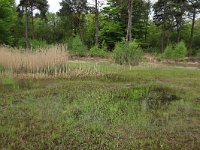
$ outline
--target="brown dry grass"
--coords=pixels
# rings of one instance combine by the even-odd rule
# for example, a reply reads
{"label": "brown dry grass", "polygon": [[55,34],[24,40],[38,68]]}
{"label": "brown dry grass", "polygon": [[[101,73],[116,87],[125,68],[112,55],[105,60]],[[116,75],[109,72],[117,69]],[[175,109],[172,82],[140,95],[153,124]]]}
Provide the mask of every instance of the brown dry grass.
{"label": "brown dry grass", "polygon": [[52,67],[63,64],[64,63],[68,60],[69,56],[68,53],[65,52],[61,50],[62,49],[58,47],[54,47],[47,49],[43,49],[38,52],[36,52],[34,53],[29,51],[23,52],[22,51],[6,47],[0,47],[0,64],[7,69],[18,70],[22,69],[36,70],[48,67]]}
{"label": "brown dry grass", "polygon": [[98,77],[103,75],[102,73],[95,69],[94,65],[90,65],[85,67],[80,64],[82,63],[79,64],[69,61],[69,53],[65,51],[62,51],[63,47],[59,46],[55,47],[53,47],[48,49],[44,49],[37,52],[33,52],[21,50],[5,47],[0,47],[0,76],[4,78],[7,77],[11,76],[18,79],[38,79],[71,78],[79,78],[94,77]]}

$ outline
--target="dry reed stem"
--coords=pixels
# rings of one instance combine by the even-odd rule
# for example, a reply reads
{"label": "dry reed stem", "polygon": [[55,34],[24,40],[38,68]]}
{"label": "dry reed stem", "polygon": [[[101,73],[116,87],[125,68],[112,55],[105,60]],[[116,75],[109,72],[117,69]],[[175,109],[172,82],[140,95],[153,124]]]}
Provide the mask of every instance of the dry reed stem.
{"label": "dry reed stem", "polygon": [[44,49],[39,52],[34,53],[32,52],[21,52],[18,50],[5,47],[0,47],[0,64],[6,68],[9,69],[13,70],[28,69],[33,71],[35,70],[39,71],[41,69],[54,67],[58,65],[60,65],[64,63],[68,60],[69,56],[68,53],[63,51],[57,47],[53,47],[48,49]]}
{"label": "dry reed stem", "polygon": [[5,47],[0,47],[0,65],[2,65],[5,69],[2,71],[0,68],[0,76],[5,77],[12,73],[13,78],[22,79],[54,79],[58,78],[67,79],[78,78],[99,77],[105,75],[102,73],[94,66],[87,68],[81,66],[83,65],[75,65],[75,66],[68,64],[69,60],[69,54],[66,52],[62,51],[62,48],[55,47],[53,48],[41,50],[42,51],[34,53],[32,52],[21,52],[18,50]]}

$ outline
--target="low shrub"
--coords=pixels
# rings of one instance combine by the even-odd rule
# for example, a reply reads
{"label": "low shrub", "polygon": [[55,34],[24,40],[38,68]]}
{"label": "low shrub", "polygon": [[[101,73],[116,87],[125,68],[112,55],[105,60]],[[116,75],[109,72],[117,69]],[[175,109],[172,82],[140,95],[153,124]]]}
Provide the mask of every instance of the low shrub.
{"label": "low shrub", "polygon": [[91,48],[90,51],[90,56],[93,57],[102,57],[102,58],[106,57],[106,51],[102,48],[97,47],[99,46],[95,46]]}
{"label": "low shrub", "polygon": [[175,48],[174,54],[174,58],[185,58],[186,57],[188,53],[185,43],[182,41],[176,45]]}
{"label": "low shrub", "polygon": [[182,59],[186,57],[188,53],[188,51],[186,47],[184,42],[182,41],[180,42],[174,46],[174,47],[170,45],[169,47],[168,45],[164,52],[164,57],[168,58],[177,59]]}
{"label": "low shrub", "polygon": [[81,40],[79,36],[75,36],[75,37],[69,40],[68,43],[68,47],[71,52],[76,55],[82,57],[86,56],[87,52],[87,48],[86,47]]}
{"label": "low shrub", "polygon": [[143,53],[141,47],[140,49],[139,45],[134,41],[128,44],[123,43],[119,43],[117,44],[115,49],[114,50],[114,58],[115,62],[120,64],[123,65],[138,65],[141,60],[142,56]]}
{"label": "low shrub", "polygon": [[200,58],[200,48],[198,51],[197,49],[196,56],[198,58]]}
{"label": "low shrub", "polygon": [[173,46],[171,45],[170,45],[165,48],[163,56],[166,58],[173,58],[174,50]]}
{"label": "low shrub", "polygon": [[18,40],[17,38],[16,47],[20,49],[25,48],[26,48],[25,38],[19,38]]}
{"label": "low shrub", "polygon": [[48,45],[46,41],[42,40],[31,40],[30,42],[30,46],[33,51],[38,50],[36,49],[47,48],[48,46]]}
{"label": "low shrub", "polygon": [[[29,40],[29,48],[30,48],[34,51],[38,49],[45,48],[49,47],[48,46],[48,43],[44,40],[39,40],[33,39],[35,40]],[[18,38],[17,46],[19,49],[23,49],[26,48],[25,38],[20,38],[19,40]]]}

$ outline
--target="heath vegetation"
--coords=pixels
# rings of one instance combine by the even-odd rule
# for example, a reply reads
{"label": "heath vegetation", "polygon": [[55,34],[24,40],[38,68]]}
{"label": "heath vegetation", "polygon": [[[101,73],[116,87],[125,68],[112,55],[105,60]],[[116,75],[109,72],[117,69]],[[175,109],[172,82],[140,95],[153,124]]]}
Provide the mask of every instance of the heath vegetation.
{"label": "heath vegetation", "polygon": [[175,150],[179,149],[196,150],[200,148],[200,49],[200,0],[184,0],[180,1],[170,0],[147,0],[109,0],[105,1],[99,0],[60,0],[60,10],[55,13],[50,12],[48,0],[0,0],[0,149],[5,150],[25,149],[29,150],[64,149],[118,150],[129,149]]}

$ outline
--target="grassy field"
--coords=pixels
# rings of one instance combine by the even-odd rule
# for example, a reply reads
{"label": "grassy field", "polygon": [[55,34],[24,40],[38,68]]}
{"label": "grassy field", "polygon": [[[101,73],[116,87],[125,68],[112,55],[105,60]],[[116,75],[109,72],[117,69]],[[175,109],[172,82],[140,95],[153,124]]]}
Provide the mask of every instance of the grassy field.
{"label": "grassy field", "polygon": [[4,67],[0,67],[0,142],[1,140],[0,149],[66,149],[160,149],[199,149],[200,143],[200,70],[196,68],[173,67],[157,65],[142,65],[135,67],[131,67],[121,66],[104,61],[76,61],[72,60],[65,64],[65,72],[61,71],[59,76],[54,75],[48,78],[48,74],[43,74],[41,71],[33,75],[34,72],[29,72],[25,74],[20,74],[12,70],[6,72]]}

